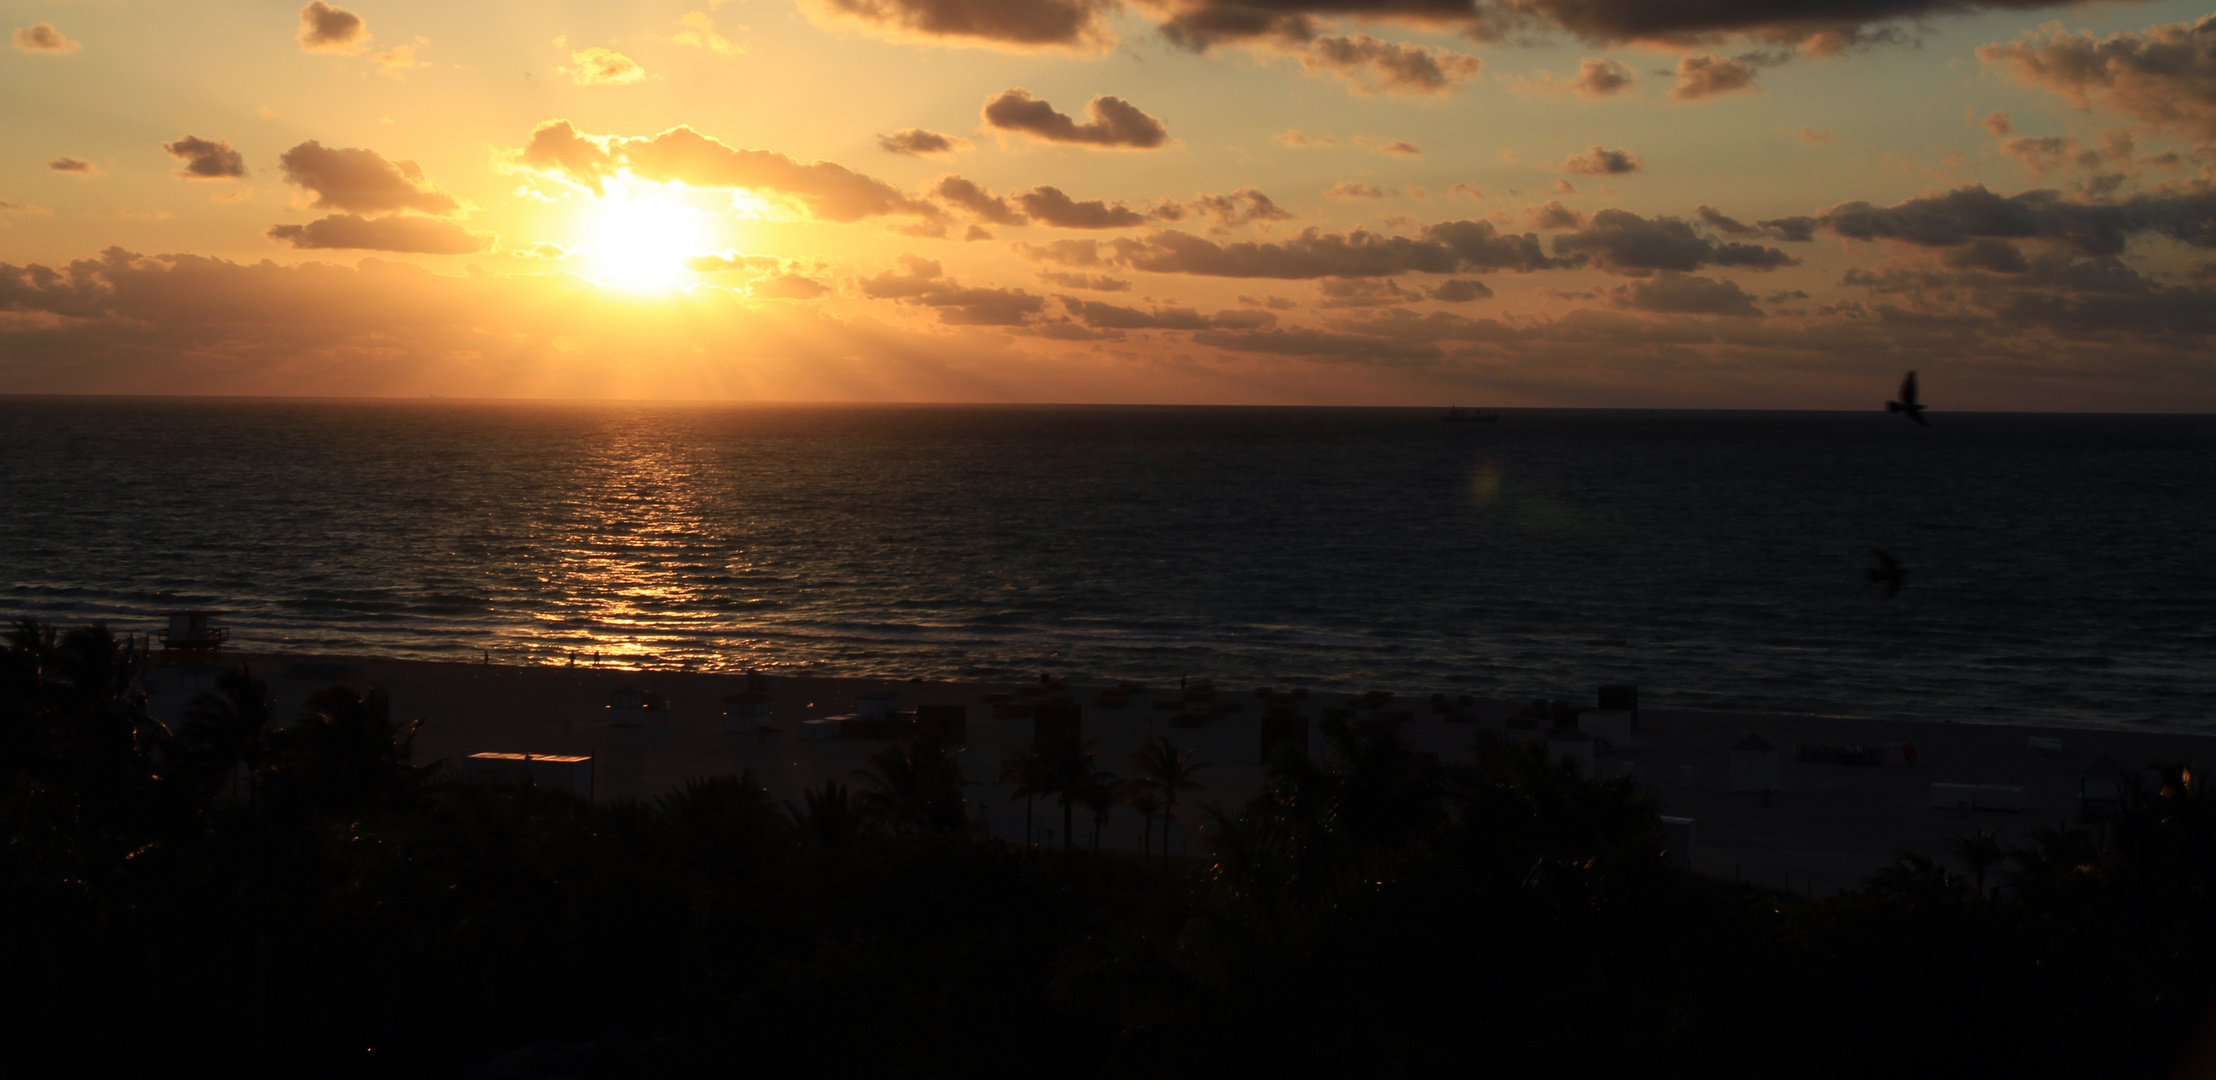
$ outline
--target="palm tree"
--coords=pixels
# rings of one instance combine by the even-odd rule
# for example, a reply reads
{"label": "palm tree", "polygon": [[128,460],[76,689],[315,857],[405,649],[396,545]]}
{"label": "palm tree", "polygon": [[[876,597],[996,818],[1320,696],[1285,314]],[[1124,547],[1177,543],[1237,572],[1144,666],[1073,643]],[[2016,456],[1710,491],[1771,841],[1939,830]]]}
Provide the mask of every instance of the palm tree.
{"label": "palm tree", "polygon": [[1141,813],[1143,818],[1142,837],[1142,858],[1151,854],[1151,841],[1153,820],[1162,811],[1162,801],[1155,793],[1150,781],[1133,779],[1122,782],[1118,795],[1121,801]]}
{"label": "palm tree", "polygon": [[257,807],[262,756],[268,747],[274,704],[266,684],[251,675],[243,664],[238,669],[221,672],[212,691],[199,694],[189,703],[180,735],[188,757],[203,770],[203,781],[218,785],[229,778],[234,768],[243,765],[247,775],[250,813]]}
{"label": "palm tree", "polygon": [[1984,881],[1988,871],[2003,860],[2007,854],[1998,840],[1999,829],[1977,831],[1973,836],[1950,837],[1945,842],[1946,849],[1962,862],[1973,878],[1977,893],[1981,899],[1985,896]]}
{"label": "palm tree", "polygon": [[1191,761],[1196,750],[1180,750],[1168,736],[1159,736],[1130,755],[1130,763],[1140,775],[1139,782],[1145,784],[1161,800],[1164,841],[1164,865],[1168,862],[1170,828],[1175,819],[1176,806],[1184,792],[1200,790],[1202,786],[1192,775],[1209,764]]}
{"label": "palm tree", "polygon": [[937,741],[926,736],[887,747],[869,756],[870,768],[854,772],[869,789],[860,793],[857,802],[862,811],[893,826],[948,831],[960,830],[969,824],[961,789],[968,784],[956,756],[943,748]]}
{"label": "palm tree", "polygon": [[1045,767],[1037,745],[1033,745],[1013,752],[999,764],[996,774],[996,782],[1016,784],[1013,794],[1025,799],[1025,840],[1027,849],[1031,846],[1033,834],[1033,799],[1038,794],[1044,793]]}
{"label": "palm tree", "polygon": [[1093,812],[1093,824],[1092,851],[1096,856],[1099,852],[1101,831],[1113,807],[1117,804],[1123,785],[1120,777],[1106,770],[1092,771],[1080,785],[1076,793],[1077,800]]}
{"label": "palm tree", "polygon": [[1094,773],[1094,740],[1081,741],[1064,737],[1039,745],[1035,750],[1041,772],[1038,781],[1040,792],[1056,794],[1062,812],[1064,848],[1072,847],[1073,808]]}
{"label": "palm tree", "polygon": [[787,815],[804,837],[828,847],[844,847],[860,832],[861,819],[850,792],[835,781],[826,779],[819,787],[805,788],[802,793],[803,805],[797,806],[787,799],[784,804]]}

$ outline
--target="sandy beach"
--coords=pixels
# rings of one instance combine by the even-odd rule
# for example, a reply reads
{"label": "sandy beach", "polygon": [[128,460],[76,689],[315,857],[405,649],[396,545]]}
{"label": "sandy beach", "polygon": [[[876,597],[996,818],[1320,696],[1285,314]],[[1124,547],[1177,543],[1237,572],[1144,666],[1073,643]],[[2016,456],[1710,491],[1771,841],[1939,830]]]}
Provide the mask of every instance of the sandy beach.
{"label": "sandy beach", "polygon": [[[2216,743],[2200,734],[1684,712],[1650,701],[1629,744],[1594,758],[1599,774],[1629,773],[1659,795],[1666,814],[1695,819],[1697,873],[1818,895],[1854,885],[1905,847],[1937,853],[1946,836],[2000,828],[2006,841],[2076,814],[2079,772],[2105,754],[2133,771],[2154,762],[2207,759]],[[769,675],[774,734],[724,732],[722,698],[747,688],[744,675],[328,657],[236,656],[273,687],[281,717],[295,717],[309,692],[335,681],[387,690],[397,719],[422,722],[414,748],[418,764],[488,752],[594,755],[597,798],[652,797],[690,778],[752,770],[776,799],[826,778],[849,782],[882,740],[802,741],[801,721],[851,713],[860,694],[894,694],[905,706],[953,704],[967,707],[967,740],[961,747],[972,799],[997,837],[1023,839],[1024,804],[992,780],[997,763],[1032,740],[1032,719],[995,719],[991,695],[1017,692],[1014,684]],[[1174,727],[1155,699],[1176,696],[1176,686],[1154,686],[1121,708],[1096,703],[1103,684],[1074,683],[1065,691],[1083,706],[1083,737],[1096,741],[1100,766],[1127,774],[1130,751],[1163,733],[1207,763],[1199,799],[1234,807],[1255,793],[1262,778],[1259,702],[1251,686],[1218,684],[1216,698],[1242,707],[1198,728]],[[1452,723],[1427,707],[1428,693],[1402,692],[1390,707],[1413,713],[1402,729],[1420,749],[1458,757],[1481,729],[1534,739],[1545,732],[1505,726],[1523,704],[1479,700]],[[1769,798],[1729,791],[1729,749],[1754,732],[1780,748],[1777,791]],[[2012,785],[2025,792],[2021,812],[1934,809],[1927,798],[1933,782]],[[1915,744],[1918,764],[1848,765],[1794,761],[1794,744]],[[173,722],[213,669],[156,668],[147,679],[154,714]],[[622,686],[657,693],[668,702],[637,728],[610,725],[607,695]],[[1119,807],[1101,830],[1102,845],[1137,849],[1141,819]],[[1049,799],[1033,807],[1036,838],[1060,843],[1060,815]],[[1180,811],[1178,847],[1197,852],[1202,815],[1196,807]],[[1297,702],[1311,721],[1346,695],[1319,691]],[[2060,741],[2060,753],[2032,753],[2031,736]],[[1076,839],[1091,843],[1091,815],[1079,808]]]}

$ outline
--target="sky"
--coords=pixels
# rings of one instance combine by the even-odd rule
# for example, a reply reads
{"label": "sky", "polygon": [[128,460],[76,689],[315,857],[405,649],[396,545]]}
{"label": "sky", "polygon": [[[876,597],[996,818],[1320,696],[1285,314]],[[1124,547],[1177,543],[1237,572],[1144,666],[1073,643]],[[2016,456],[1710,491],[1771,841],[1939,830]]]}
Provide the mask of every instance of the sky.
{"label": "sky", "polygon": [[0,72],[0,393],[629,399],[1858,409],[1879,407],[1912,368],[1934,410],[2205,411],[2216,409],[2216,23],[2208,1],[2060,5],[2031,0],[658,0],[609,2],[0,0],[11,39]]}

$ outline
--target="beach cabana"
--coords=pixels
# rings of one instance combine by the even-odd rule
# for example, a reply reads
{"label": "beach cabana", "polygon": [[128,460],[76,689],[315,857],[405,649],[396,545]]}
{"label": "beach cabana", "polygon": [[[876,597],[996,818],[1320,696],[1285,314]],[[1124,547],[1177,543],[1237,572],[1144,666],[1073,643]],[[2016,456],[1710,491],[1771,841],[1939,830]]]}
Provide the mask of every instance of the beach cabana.
{"label": "beach cabana", "polygon": [[1751,792],[1758,793],[1776,791],[1778,786],[1779,758],[1777,747],[1757,733],[1750,733],[1730,750],[1730,773],[1731,791],[1737,793]]}
{"label": "beach cabana", "polygon": [[647,694],[633,687],[625,686],[610,692],[606,708],[611,726],[630,727],[643,725],[647,706]]}
{"label": "beach cabana", "polygon": [[2081,815],[2089,821],[2122,813],[2131,804],[2135,777],[2111,757],[2104,755],[2080,772]]}
{"label": "beach cabana", "polygon": [[218,660],[221,647],[228,640],[228,629],[212,626],[212,619],[220,612],[208,611],[177,611],[165,613],[166,624],[158,659],[161,663],[191,665],[213,663]]}
{"label": "beach cabana", "polygon": [[727,733],[755,733],[770,723],[773,696],[765,692],[754,690],[749,690],[724,697],[723,730]]}
{"label": "beach cabana", "polygon": [[1578,729],[1593,736],[1603,744],[1602,749],[1608,750],[1620,749],[1629,746],[1633,725],[1632,713],[1626,711],[1611,709],[1589,709],[1581,712],[1578,717]]}

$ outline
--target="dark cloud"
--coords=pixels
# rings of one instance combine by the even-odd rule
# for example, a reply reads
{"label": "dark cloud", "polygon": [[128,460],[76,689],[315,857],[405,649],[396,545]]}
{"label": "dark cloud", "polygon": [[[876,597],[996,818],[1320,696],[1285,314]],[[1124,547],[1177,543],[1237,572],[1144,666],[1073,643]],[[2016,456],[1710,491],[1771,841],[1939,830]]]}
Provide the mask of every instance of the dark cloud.
{"label": "dark cloud", "polygon": [[82,47],[81,43],[65,36],[50,23],[41,22],[31,26],[13,29],[12,42],[15,48],[23,51],[52,54],[64,54],[79,51]]}
{"label": "dark cloud", "polygon": [[2103,39],[2056,29],[2043,42],[2034,35],[2021,42],[1985,45],[1976,51],[1984,63],[2005,67],[2018,81],[2059,94],[2085,109],[2097,102],[2155,128],[2205,140],[2216,140],[2216,14],[2192,22],[2159,25],[2140,33],[2119,33]]}
{"label": "dark cloud", "polygon": [[872,299],[884,299],[934,308],[942,324],[969,326],[1018,326],[1043,309],[1045,298],[1017,289],[965,287],[945,276],[940,262],[905,254],[897,258],[900,267],[856,282],[862,295]]}
{"label": "dark cloud", "polygon": [[244,177],[247,173],[242,154],[231,147],[227,140],[206,140],[188,133],[177,140],[163,144],[162,149],[185,164],[174,174],[179,178],[191,180],[224,180]]}
{"label": "dark cloud", "polygon": [[1626,91],[1635,85],[1636,80],[1631,68],[1611,59],[1587,57],[1581,60],[1578,74],[1569,84],[1574,93],[1581,97],[1592,99],[1607,97]]}
{"label": "dark cloud", "polygon": [[1007,201],[963,177],[950,174],[940,178],[932,191],[936,196],[982,220],[1004,225],[1021,225],[1027,222],[1025,216]]}
{"label": "dark cloud", "polygon": [[1105,16],[1115,5],[1109,0],[811,0],[812,14],[858,25],[880,35],[898,38],[961,42],[1016,51],[1093,48],[1112,40]]}
{"label": "dark cloud", "polygon": [[368,47],[371,37],[365,23],[358,15],[320,0],[313,0],[299,11],[299,27],[296,38],[304,51],[350,55],[360,53]]}
{"label": "dark cloud", "polygon": [[880,148],[889,152],[912,156],[935,157],[949,156],[974,147],[968,140],[925,129],[908,128],[877,137]]}
{"label": "dark cloud", "polygon": [[1482,281],[1473,279],[1450,279],[1424,291],[1430,298],[1436,301],[1451,303],[1464,303],[1492,297],[1495,292]]}
{"label": "dark cloud", "polygon": [[1596,144],[1583,154],[1572,154],[1565,158],[1561,167],[1565,172],[1577,175],[1594,176],[1606,176],[1630,174],[1641,170],[1642,162],[1628,151],[1620,149],[1606,149]]}
{"label": "dark cloud", "polygon": [[1155,149],[1168,144],[1167,126],[1121,98],[1103,95],[1095,97],[1085,108],[1086,122],[1082,124],[1021,88],[1011,88],[988,100],[981,111],[986,123],[997,130],[1019,132],[1041,141],[1078,146],[1121,149]]}
{"label": "dark cloud", "polygon": [[1703,100],[1725,94],[1755,90],[1752,67],[1737,60],[1710,55],[1681,57],[1675,72],[1676,83],[1669,95],[1673,100],[1688,101]]}
{"label": "dark cloud", "polygon": [[1755,305],[1754,298],[1733,282],[1680,273],[1663,273],[1653,278],[1631,282],[1608,290],[1610,302],[1618,307],[1659,313],[1759,317],[1763,314]]}
{"label": "dark cloud", "polygon": [[1327,234],[1311,228],[1286,241],[1219,243],[1178,231],[1161,231],[1145,237],[1100,241],[1063,241],[1044,246],[1018,245],[1018,252],[1036,260],[1071,266],[1115,265],[1138,271],[1220,277],[1299,280],[1335,277],[1387,277],[1410,272],[1449,274],[1478,270],[1505,269],[1526,272],[1558,265],[1545,255],[1535,234],[1501,234],[1490,221],[1451,221],[1424,227],[1419,237],[1385,236],[1361,230],[1343,234]]}
{"label": "dark cloud", "polygon": [[965,242],[985,241],[994,239],[993,233],[976,224],[972,224],[967,227],[963,238]]}
{"label": "dark cloud", "polygon": [[1063,288],[1103,292],[1130,292],[1133,286],[1130,281],[1105,275],[1076,273],[1057,271],[1044,271],[1039,274],[1040,280],[1047,284]]}
{"label": "dark cloud", "polygon": [[1166,200],[1149,208],[1147,214],[1150,219],[1169,222],[1182,221],[1189,217],[1210,217],[1215,222],[1210,231],[1216,233],[1228,232],[1232,228],[1256,222],[1271,222],[1293,219],[1295,215],[1279,206],[1264,193],[1254,187],[1244,187],[1226,195],[1201,195],[1188,202]]}
{"label": "dark cloud", "polygon": [[517,159],[525,166],[560,173],[603,194],[605,180],[621,168],[649,181],[684,183],[692,187],[738,189],[783,196],[797,201],[816,219],[846,222],[887,215],[904,215],[937,222],[944,214],[935,204],[911,198],[887,183],[824,160],[806,164],[772,151],[733,148],[683,125],[650,137],[597,137],[578,133],[567,119],[541,123]]}
{"label": "dark cloud", "polygon": [[1611,273],[1642,277],[1654,271],[1691,271],[1706,265],[1768,270],[1796,263],[1779,249],[1744,243],[1720,241],[1702,235],[1686,222],[1672,217],[1648,218],[1613,208],[1597,211],[1581,230],[1553,238],[1556,255],[1587,259],[1594,266]]}
{"label": "dark cloud", "polygon": [[49,170],[83,176],[97,175],[100,170],[90,161],[69,156],[62,156],[51,159],[48,163]]}
{"label": "dark cloud", "polygon": [[1391,306],[1420,299],[1420,294],[1404,288],[1392,279],[1339,278],[1318,280],[1315,287],[1318,298],[1313,306],[1319,309],[1335,309]]}
{"label": "dark cloud", "polygon": [[784,273],[755,282],[748,287],[748,296],[758,299],[797,300],[812,300],[821,298],[829,293],[829,288],[822,283],[798,274]]}
{"label": "dark cloud", "polygon": [[2051,190],[2035,190],[2004,197],[1977,185],[1881,207],[1859,201],[1833,206],[1818,218],[1822,226],[1853,240],[1885,239],[1923,247],[1955,247],[1981,239],[2042,241],[2099,257],[2120,254],[2133,234],[2156,234],[2199,247],[2216,247],[2216,192],[2140,195],[2118,202],[2071,202]]}
{"label": "dark cloud", "polygon": [[1948,252],[1943,262],[1948,266],[1959,269],[1969,269],[2001,274],[2021,274],[2029,272],[2031,266],[2017,246],[2004,240],[1982,238]]}
{"label": "dark cloud", "polygon": [[1323,190],[1323,194],[1329,197],[1347,199],[1378,199],[1386,197],[1387,193],[1377,185],[1358,181],[1343,181]]}
{"label": "dark cloud", "polygon": [[460,208],[456,199],[429,186],[419,166],[412,160],[388,160],[373,150],[362,148],[328,148],[313,140],[294,146],[278,158],[285,179],[316,195],[311,208],[373,213],[409,210],[432,215],[449,215]]}
{"label": "dark cloud", "polygon": [[1527,208],[1526,214],[1535,227],[1557,231],[1581,228],[1585,223],[1585,217],[1582,213],[1554,199],[1540,206]]}
{"label": "dark cloud", "polygon": [[490,249],[495,238],[489,234],[473,234],[453,222],[408,216],[391,216],[369,220],[353,214],[334,214],[303,225],[276,225],[267,230],[267,237],[299,249],[357,249],[420,254],[468,254]]}
{"label": "dark cloud", "polygon": [[1713,206],[1703,204],[1696,208],[1696,213],[1702,222],[1729,236],[1741,237],[1756,235],[1762,230],[1724,214]]}
{"label": "dark cloud", "polygon": [[1811,242],[1814,238],[1814,232],[1820,223],[1813,217],[1801,215],[1758,221],[1759,226],[1777,239],[1788,242]]}
{"label": "dark cloud", "polygon": [[1303,67],[1311,72],[1338,77],[1357,93],[1371,95],[1413,96],[1450,94],[1478,76],[1483,65],[1481,58],[1441,48],[1394,43],[1359,34],[1348,37],[1321,37],[1308,42],[1298,52]]}
{"label": "dark cloud", "polygon": [[1075,201],[1053,186],[1039,186],[1028,192],[1015,195],[1015,202],[1037,222],[1052,227],[1078,229],[1111,229],[1137,226],[1145,223],[1147,217],[1119,203],[1111,205],[1100,200]]}
{"label": "dark cloud", "polygon": [[1193,334],[1195,344],[1231,350],[1300,357],[1354,359],[1369,362],[1393,361],[1398,362],[1438,360],[1443,354],[1436,346],[1385,341],[1369,336],[1338,333],[1319,329],[1297,328],[1293,329],[1211,330]]}
{"label": "dark cloud", "polygon": [[2005,137],[2013,134],[2013,125],[2011,119],[2007,113],[1996,109],[1978,122],[1995,137]]}
{"label": "dark cloud", "polygon": [[1152,329],[1203,330],[1212,327],[1212,321],[1191,308],[1158,308],[1150,311],[1065,296],[1058,298],[1071,317],[1094,329]]}

